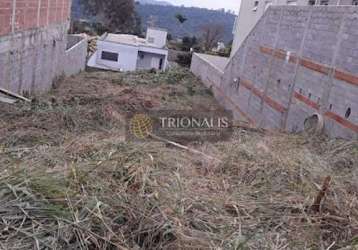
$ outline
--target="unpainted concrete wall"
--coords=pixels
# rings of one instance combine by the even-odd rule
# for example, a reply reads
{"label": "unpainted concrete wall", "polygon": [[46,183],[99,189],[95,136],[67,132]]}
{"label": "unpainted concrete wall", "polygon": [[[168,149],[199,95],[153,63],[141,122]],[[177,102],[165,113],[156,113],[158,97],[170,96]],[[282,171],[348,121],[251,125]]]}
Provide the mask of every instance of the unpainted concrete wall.
{"label": "unpainted concrete wall", "polygon": [[[67,45],[67,32],[69,25],[70,10],[71,0],[0,0],[0,87],[22,94],[27,93],[32,93],[45,91],[49,89],[54,79],[65,72],[65,67],[69,66],[66,56],[70,53],[65,53]],[[75,63],[72,67],[79,67]]]}
{"label": "unpainted concrete wall", "polygon": [[45,28],[33,29],[12,34],[4,37],[0,37],[0,87],[7,89],[20,94],[29,93],[42,92],[48,90],[51,86],[53,79],[62,74],[62,68],[65,62],[66,38],[67,24],[60,24]]}
{"label": "unpainted concrete wall", "polygon": [[[354,139],[358,139],[358,11],[358,7],[352,6],[322,6],[316,7],[276,6],[269,8],[265,14],[233,57],[221,77],[220,88],[217,92],[225,102],[225,107],[232,109],[238,117],[245,119],[256,126],[273,129],[284,129],[291,132],[303,131],[305,119],[315,113],[321,114],[325,121],[325,130],[330,136]],[[194,59],[192,69],[195,74],[202,75],[198,69],[205,66],[194,65],[199,61]],[[204,80],[207,74],[203,74]]]}
{"label": "unpainted concrete wall", "polygon": [[68,40],[67,45],[67,49],[65,52],[65,62],[63,66],[63,71],[66,76],[69,76],[77,74],[80,72],[85,70],[86,64],[87,53],[88,41],[84,37],[77,35],[69,35],[68,37],[67,35]]}
{"label": "unpainted concrete wall", "polygon": [[[266,10],[269,5],[286,5],[293,4],[293,1],[296,5],[305,6],[311,5],[309,0],[296,0],[294,1],[280,0],[262,1],[250,0],[241,1],[240,10],[236,22],[234,29],[234,38],[232,48],[232,55],[235,53],[257,22],[264,14]],[[327,5],[353,5],[353,0],[328,0]],[[316,5],[320,5],[320,1],[316,1]],[[255,3],[258,2],[257,8],[255,8]]]}

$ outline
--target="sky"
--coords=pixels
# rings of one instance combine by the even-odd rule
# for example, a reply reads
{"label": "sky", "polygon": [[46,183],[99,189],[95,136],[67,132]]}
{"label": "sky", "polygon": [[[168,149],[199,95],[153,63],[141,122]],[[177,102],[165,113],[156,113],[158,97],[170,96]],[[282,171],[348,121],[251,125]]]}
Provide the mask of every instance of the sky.
{"label": "sky", "polygon": [[193,6],[206,8],[213,9],[218,9],[223,8],[233,10],[236,12],[238,12],[241,0],[167,0],[165,1],[170,2],[175,5]]}

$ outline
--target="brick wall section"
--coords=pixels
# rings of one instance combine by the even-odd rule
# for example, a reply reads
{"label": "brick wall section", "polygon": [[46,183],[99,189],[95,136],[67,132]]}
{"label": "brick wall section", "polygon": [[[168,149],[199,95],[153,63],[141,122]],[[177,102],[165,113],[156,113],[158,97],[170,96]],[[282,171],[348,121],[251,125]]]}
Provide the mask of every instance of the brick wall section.
{"label": "brick wall section", "polygon": [[12,0],[3,0],[1,1],[0,2],[0,36],[11,32],[11,25],[12,7]]}
{"label": "brick wall section", "polygon": [[[220,86],[221,98],[226,100],[225,107],[233,109],[238,117],[245,119],[258,126],[273,129],[283,129],[293,132],[303,130],[305,119],[316,113],[320,114],[325,120],[325,129],[329,136],[358,139],[358,6],[318,6],[314,7],[282,6],[270,7],[231,60],[221,78]],[[192,71],[196,73],[198,60],[193,60]]]}
{"label": "brick wall section", "polygon": [[65,22],[69,20],[70,14],[70,10],[71,0],[0,0],[0,36],[8,34],[12,32],[12,31],[17,32],[28,30],[34,28],[42,27],[47,26],[53,24],[57,24]]}

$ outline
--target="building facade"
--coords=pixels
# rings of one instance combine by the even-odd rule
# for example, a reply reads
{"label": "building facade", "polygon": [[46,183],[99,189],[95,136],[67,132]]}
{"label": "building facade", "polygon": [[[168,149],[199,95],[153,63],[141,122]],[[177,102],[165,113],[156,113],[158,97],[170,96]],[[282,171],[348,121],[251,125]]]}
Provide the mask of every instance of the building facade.
{"label": "building facade", "polygon": [[157,28],[148,28],[145,40],[133,35],[121,34],[105,34],[97,41],[97,50],[91,57],[88,63],[88,66],[107,70],[124,71],[147,70],[154,69],[163,71],[167,68],[168,52],[166,47],[167,37],[167,31]]}
{"label": "building facade", "polygon": [[268,8],[269,6],[274,5],[298,5],[303,6],[308,5],[312,6],[317,5],[358,5],[358,0],[242,0],[241,3],[239,14],[237,18],[233,30],[234,38],[231,55],[232,57],[252,30]]}
{"label": "building facade", "polygon": [[[80,37],[73,37],[69,39],[67,34],[70,20],[71,0],[0,0],[0,88],[20,94],[30,94],[49,90],[54,80],[64,74],[72,74],[84,69],[85,65],[87,45],[86,40]],[[70,40],[70,47],[67,41]]]}

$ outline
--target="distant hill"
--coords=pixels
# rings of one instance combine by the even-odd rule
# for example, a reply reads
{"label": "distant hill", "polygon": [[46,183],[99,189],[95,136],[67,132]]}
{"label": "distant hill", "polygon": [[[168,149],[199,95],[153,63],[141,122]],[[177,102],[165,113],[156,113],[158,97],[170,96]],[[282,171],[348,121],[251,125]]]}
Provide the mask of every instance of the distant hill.
{"label": "distant hill", "polygon": [[[185,36],[193,36],[200,37],[200,30],[203,25],[211,24],[220,24],[225,28],[224,32],[223,41],[227,43],[232,40],[232,31],[235,19],[235,15],[223,11],[211,10],[203,8],[187,7],[168,5],[162,5],[144,4],[136,3],[136,12],[141,19],[143,32],[146,30],[146,27],[149,20],[155,21],[156,26],[167,29],[169,34],[171,34],[173,38],[181,38]],[[92,18],[84,15],[79,0],[73,0],[72,9],[72,16],[74,20],[83,19],[92,19]],[[175,17],[178,13],[182,15],[188,20],[181,26]],[[140,0],[147,2],[156,0]]]}
{"label": "distant hill", "polygon": [[168,2],[164,1],[150,0],[137,0],[134,2],[139,2],[139,3],[144,5],[148,4],[157,5],[168,6],[172,6],[172,4]]}
{"label": "distant hill", "polygon": [[72,3],[71,16],[73,20],[86,19],[91,19],[91,17],[85,15],[83,7],[80,2],[80,0],[73,0]]}
{"label": "distant hill", "polygon": [[[170,6],[148,5],[136,4],[136,11],[141,18],[143,28],[146,29],[147,22],[153,17],[156,22],[156,26],[167,29],[168,31],[173,37],[180,38],[184,36],[199,36],[201,26],[211,23],[216,24],[221,24],[225,28],[223,40],[226,42],[232,41],[232,31],[235,20],[235,15],[226,12],[201,8],[191,7]],[[181,14],[188,20],[181,26],[175,17],[176,14]]]}

